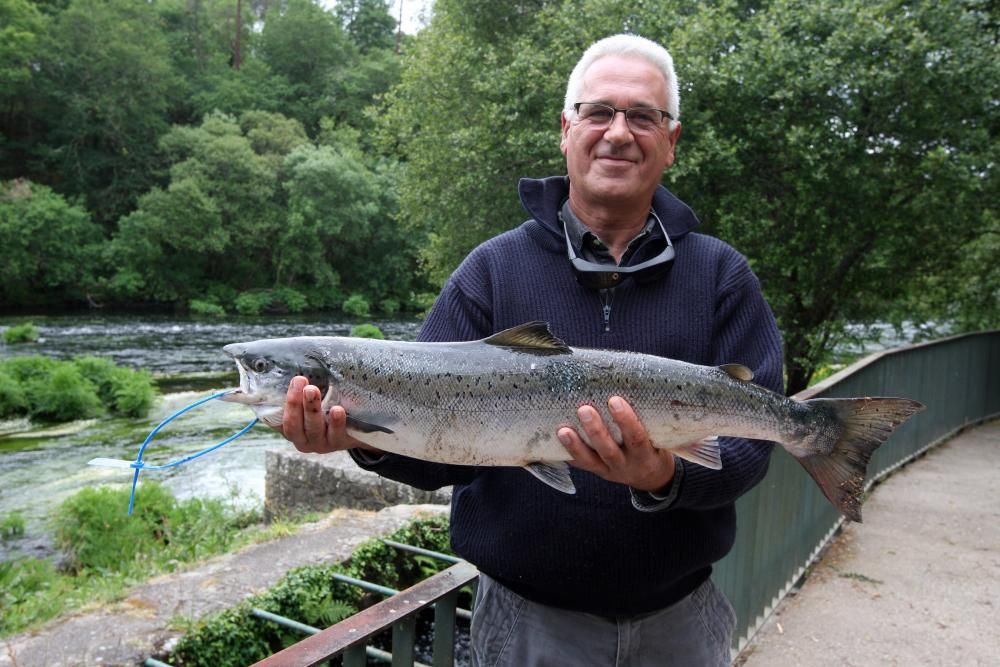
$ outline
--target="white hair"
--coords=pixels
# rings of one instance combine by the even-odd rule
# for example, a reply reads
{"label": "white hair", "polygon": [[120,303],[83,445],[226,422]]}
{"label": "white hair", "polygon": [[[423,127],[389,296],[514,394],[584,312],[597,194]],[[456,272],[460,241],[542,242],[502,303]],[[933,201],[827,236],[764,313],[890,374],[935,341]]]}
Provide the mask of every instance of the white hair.
{"label": "white hair", "polygon": [[642,58],[657,67],[664,76],[667,90],[667,110],[675,120],[679,120],[679,89],[672,57],[664,47],[648,39],[632,34],[617,34],[600,40],[592,44],[584,53],[574,68],[568,80],[563,109],[567,112],[572,112],[583,87],[583,78],[588,68],[599,58],[612,55]]}

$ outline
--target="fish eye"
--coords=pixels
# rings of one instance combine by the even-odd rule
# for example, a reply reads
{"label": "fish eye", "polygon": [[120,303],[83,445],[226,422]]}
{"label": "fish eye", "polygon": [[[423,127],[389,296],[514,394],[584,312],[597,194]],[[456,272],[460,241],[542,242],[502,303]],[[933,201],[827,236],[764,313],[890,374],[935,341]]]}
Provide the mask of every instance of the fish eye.
{"label": "fish eye", "polygon": [[263,373],[269,370],[271,366],[270,361],[263,357],[259,357],[252,362],[251,366],[254,371],[259,373]]}

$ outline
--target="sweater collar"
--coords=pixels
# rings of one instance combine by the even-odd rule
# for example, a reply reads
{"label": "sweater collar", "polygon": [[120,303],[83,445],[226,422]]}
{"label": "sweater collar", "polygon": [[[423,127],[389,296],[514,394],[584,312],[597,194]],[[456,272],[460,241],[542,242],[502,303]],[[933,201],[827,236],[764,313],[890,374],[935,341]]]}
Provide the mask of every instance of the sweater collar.
{"label": "sweater collar", "polygon": [[[544,226],[557,234],[562,235],[562,228],[558,220],[558,214],[563,203],[569,197],[569,180],[567,176],[557,176],[540,179],[521,178],[519,182],[518,189],[522,205],[532,217]],[[690,208],[660,184],[654,194],[653,208],[661,219],[671,239],[675,241],[694,229],[700,223]]]}

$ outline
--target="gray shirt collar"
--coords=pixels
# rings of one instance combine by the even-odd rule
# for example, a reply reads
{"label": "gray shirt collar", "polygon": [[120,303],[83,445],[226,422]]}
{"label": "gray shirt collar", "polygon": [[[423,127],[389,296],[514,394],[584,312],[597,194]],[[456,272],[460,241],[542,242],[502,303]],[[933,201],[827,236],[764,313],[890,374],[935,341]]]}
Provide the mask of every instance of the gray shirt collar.
{"label": "gray shirt collar", "polygon": [[[560,216],[564,223],[570,240],[578,255],[590,261],[615,265],[617,264],[607,247],[601,239],[574,214],[568,199],[563,204],[560,212]],[[622,258],[624,264],[641,244],[649,239],[662,236],[654,217],[650,214],[643,229],[630,241]]]}

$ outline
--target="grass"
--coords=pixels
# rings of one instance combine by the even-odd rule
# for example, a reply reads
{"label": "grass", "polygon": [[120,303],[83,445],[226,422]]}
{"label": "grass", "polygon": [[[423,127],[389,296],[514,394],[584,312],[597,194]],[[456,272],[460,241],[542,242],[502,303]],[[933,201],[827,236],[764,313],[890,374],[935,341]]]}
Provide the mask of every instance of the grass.
{"label": "grass", "polygon": [[[93,604],[108,603],[122,598],[131,587],[153,576],[187,567],[191,563],[250,544],[294,533],[297,525],[287,520],[266,526],[261,525],[259,512],[238,509],[235,501],[192,499],[178,502],[162,485],[145,481],[138,489],[135,512],[131,518],[127,516],[128,489],[107,487],[87,488],[66,500],[51,517],[57,546],[64,552],[59,569],[48,559],[25,557],[0,563],[0,637],[30,629],[65,612]],[[24,520],[12,513],[0,519],[0,532],[9,537],[24,534]]]}

